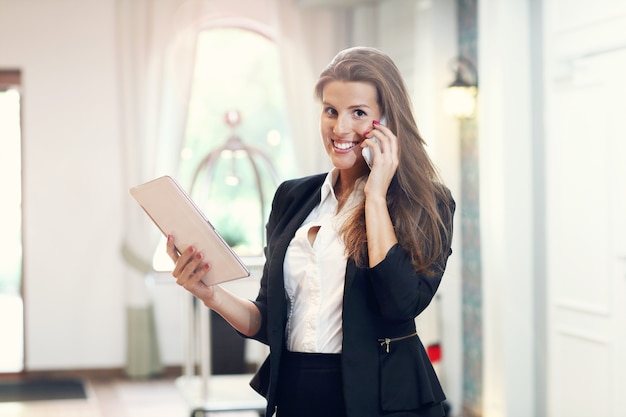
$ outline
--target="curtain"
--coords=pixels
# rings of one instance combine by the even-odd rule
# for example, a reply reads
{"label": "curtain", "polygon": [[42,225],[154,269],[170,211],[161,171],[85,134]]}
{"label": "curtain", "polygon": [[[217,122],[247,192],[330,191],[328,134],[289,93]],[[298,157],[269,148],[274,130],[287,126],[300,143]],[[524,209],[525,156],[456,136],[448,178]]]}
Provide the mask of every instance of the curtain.
{"label": "curtain", "polygon": [[159,238],[159,232],[128,194],[128,188],[162,175],[175,173],[184,136],[186,113],[193,68],[196,36],[193,25],[186,24],[193,18],[193,10],[180,6],[178,0],[117,0],[117,13],[118,81],[121,88],[120,100],[121,139],[123,143],[124,183],[121,191],[125,193],[125,234],[122,246],[122,253],[126,266],[127,346],[126,374],[133,378],[145,378],[162,372],[151,293],[152,271],[151,260]]}
{"label": "curtain", "polygon": [[[127,347],[126,374],[137,379],[162,373],[151,293],[152,271],[151,260],[160,236],[158,231],[128,194],[128,188],[159,176],[176,172],[184,136],[186,117],[195,56],[196,36],[202,20],[210,16],[225,16],[235,5],[225,1],[199,0],[117,0],[118,66],[119,70],[121,137],[124,155],[124,183],[121,191],[125,193],[125,233],[122,244],[122,255],[126,263]],[[335,54],[346,45],[345,34],[338,32],[346,20],[346,12],[339,9],[302,9],[292,0],[265,0],[270,25],[276,27],[291,123],[291,138],[297,145],[297,158],[302,167],[301,174],[317,173],[330,168],[319,137],[319,106],[312,93],[319,73]]]}
{"label": "curtain", "polygon": [[276,0],[275,15],[275,24],[277,28],[277,44],[279,48],[289,114],[291,137],[295,144],[296,158],[301,169],[300,175],[317,173],[330,169],[330,164],[323,148],[319,129],[320,105],[314,94],[314,87],[319,74],[339,50],[346,47],[346,34],[340,31],[347,19],[347,11],[343,9],[323,8],[305,8],[298,6],[294,0]]}

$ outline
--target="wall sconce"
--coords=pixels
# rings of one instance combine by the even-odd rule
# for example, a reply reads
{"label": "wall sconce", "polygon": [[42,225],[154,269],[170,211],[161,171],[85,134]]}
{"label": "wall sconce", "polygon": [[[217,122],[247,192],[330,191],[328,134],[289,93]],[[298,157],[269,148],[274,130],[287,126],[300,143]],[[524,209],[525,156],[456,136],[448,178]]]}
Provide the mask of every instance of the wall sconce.
{"label": "wall sconce", "polygon": [[451,62],[451,67],[455,75],[455,79],[446,89],[444,99],[445,112],[460,119],[471,118],[475,113],[477,93],[478,91],[477,84],[477,72],[475,66],[467,58],[459,57]]}

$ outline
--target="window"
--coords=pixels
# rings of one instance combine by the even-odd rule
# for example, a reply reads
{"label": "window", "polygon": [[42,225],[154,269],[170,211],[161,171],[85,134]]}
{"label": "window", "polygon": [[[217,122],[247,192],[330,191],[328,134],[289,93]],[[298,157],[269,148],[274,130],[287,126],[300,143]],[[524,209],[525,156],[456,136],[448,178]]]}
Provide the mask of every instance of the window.
{"label": "window", "polygon": [[21,161],[20,94],[19,89],[20,75],[18,71],[0,71],[0,133],[2,149],[0,153],[0,189],[2,189],[2,216],[0,216],[0,227],[3,237],[0,243],[0,310],[0,332],[2,339],[0,346],[0,372],[20,372],[23,368],[23,310],[21,293],[22,261]]}
{"label": "window", "polygon": [[[203,31],[199,35],[186,132],[178,179],[191,193],[192,197],[224,238],[242,256],[262,256],[264,229],[278,178],[291,177],[295,171],[292,142],[288,137],[287,112],[278,51],[274,42],[257,32],[239,28],[216,28]],[[155,258],[155,268],[162,270],[172,266],[168,259],[166,265],[156,261],[165,252],[158,248]],[[243,147],[233,146],[240,140]],[[276,170],[276,176],[272,175],[272,169]]]}

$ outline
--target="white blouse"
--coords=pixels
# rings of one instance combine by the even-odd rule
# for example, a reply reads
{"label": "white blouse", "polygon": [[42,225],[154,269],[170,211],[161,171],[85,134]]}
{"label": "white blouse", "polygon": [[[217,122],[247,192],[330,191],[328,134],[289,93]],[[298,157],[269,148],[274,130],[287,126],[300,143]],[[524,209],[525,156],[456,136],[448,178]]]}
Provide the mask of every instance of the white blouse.
{"label": "white blouse", "polygon": [[[342,309],[346,264],[345,246],[338,232],[348,212],[364,198],[363,188],[365,181],[359,182],[340,212],[337,212],[338,204],[333,187],[338,177],[338,172],[334,168],[327,176],[322,186],[320,203],[309,215],[297,231],[288,248],[284,263],[285,286],[288,305],[288,318],[286,328],[288,350],[297,352],[340,353],[342,349]],[[319,228],[313,244],[309,242],[308,233],[313,228]]]}

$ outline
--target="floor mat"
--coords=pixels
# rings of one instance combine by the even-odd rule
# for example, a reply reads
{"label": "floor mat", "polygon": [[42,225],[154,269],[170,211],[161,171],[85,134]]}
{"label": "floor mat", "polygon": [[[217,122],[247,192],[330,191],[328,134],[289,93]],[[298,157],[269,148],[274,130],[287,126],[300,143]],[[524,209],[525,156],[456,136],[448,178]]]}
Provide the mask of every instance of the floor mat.
{"label": "floor mat", "polygon": [[69,399],[86,399],[86,394],[83,382],[81,380],[71,379],[58,380],[52,379],[46,379],[44,380],[3,381],[0,381],[0,402],[18,402]]}

